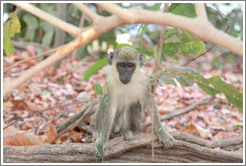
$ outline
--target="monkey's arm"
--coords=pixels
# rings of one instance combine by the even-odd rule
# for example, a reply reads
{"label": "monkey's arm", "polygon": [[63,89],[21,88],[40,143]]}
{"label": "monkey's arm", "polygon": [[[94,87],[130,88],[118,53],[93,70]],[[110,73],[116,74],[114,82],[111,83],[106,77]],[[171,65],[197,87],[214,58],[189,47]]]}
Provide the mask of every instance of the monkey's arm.
{"label": "monkey's arm", "polygon": [[110,96],[106,94],[100,102],[99,110],[97,111],[96,118],[96,133],[93,134],[95,140],[96,140],[95,144],[95,148],[97,152],[101,153],[105,150],[104,149],[106,146],[109,136],[110,133],[112,129],[113,120],[115,116],[115,112],[113,109],[112,104],[110,100]]}
{"label": "monkey's arm", "polygon": [[147,110],[152,117],[152,110],[154,110],[152,119],[154,123],[154,129],[158,136],[160,143],[161,141],[164,145],[165,150],[166,149],[172,147],[173,145],[173,137],[166,132],[163,128],[161,124],[161,122],[159,116],[158,109],[155,102],[154,101],[154,96],[151,91],[148,96],[147,103]]}

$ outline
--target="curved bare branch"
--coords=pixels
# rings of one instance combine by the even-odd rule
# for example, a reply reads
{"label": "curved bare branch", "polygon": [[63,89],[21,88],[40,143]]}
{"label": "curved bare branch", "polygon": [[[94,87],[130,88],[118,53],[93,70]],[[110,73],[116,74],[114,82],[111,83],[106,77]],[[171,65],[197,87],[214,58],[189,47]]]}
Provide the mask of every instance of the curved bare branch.
{"label": "curved bare branch", "polygon": [[62,20],[61,20],[56,17],[45,12],[34,6],[27,3],[23,3],[23,2],[21,3],[12,3],[12,4],[21,8],[38,17],[48,22],[53,25],[54,25],[62,30],[71,34],[74,36],[76,36],[79,32],[79,28]]}

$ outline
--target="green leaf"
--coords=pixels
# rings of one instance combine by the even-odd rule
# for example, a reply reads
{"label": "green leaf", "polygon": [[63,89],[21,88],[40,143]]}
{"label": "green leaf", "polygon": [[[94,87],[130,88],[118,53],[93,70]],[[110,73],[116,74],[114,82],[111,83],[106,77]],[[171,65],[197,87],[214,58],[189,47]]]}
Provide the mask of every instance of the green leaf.
{"label": "green leaf", "polygon": [[97,82],[96,81],[94,88],[94,92],[95,90],[96,95],[101,95],[102,93],[102,89],[101,85]]}
{"label": "green leaf", "polygon": [[243,110],[243,94],[237,91],[239,90],[236,87],[221,80],[220,76],[214,76],[210,78],[204,78],[203,76],[199,75],[195,76],[191,74],[187,73],[182,74],[184,75],[188,78],[196,82],[198,86],[208,94],[214,96],[217,94],[222,93],[226,96],[227,101],[235,106],[241,110]]}
{"label": "green leaf", "polygon": [[206,48],[204,42],[197,39],[194,36],[187,32],[179,30],[175,28],[172,28],[167,31],[165,43],[164,45],[166,45],[164,49],[164,54],[168,55],[168,56],[172,57],[176,60],[178,60],[178,58],[174,56],[179,52],[182,53],[186,55],[196,55],[206,51]]}
{"label": "green leaf", "polygon": [[7,56],[8,56],[14,53],[14,48],[10,38],[8,37],[6,37],[4,42],[3,47]]}
{"label": "green leaf", "polygon": [[5,52],[7,55],[7,56],[12,54],[14,53],[14,49],[13,45],[11,41],[11,37],[14,37],[16,33],[19,33],[21,28],[21,26],[19,20],[17,16],[15,16],[15,13],[11,13],[10,15],[9,13],[9,18],[11,19],[3,24],[3,31],[4,39],[3,48]]}
{"label": "green leaf", "polygon": [[99,60],[92,65],[85,73],[83,79],[84,81],[89,79],[90,77],[101,69],[105,66],[106,66],[108,62],[108,58],[104,58],[100,60]]}
{"label": "green leaf", "polygon": [[196,55],[201,53],[205,51],[206,51],[206,50],[204,42],[196,40],[196,42],[194,39],[193,41],[185,42],[187,43],[182,43],[180,44],[180,48],[183,54],[188,55]]}
{"label": "green leaf", "polygon": [[173,14],[184,16],[192,18],[194,18],[198,15],[196,13],[194,4],[190,3],[172,3],[169,8],[169,12]]}
{"label": "green leaf", "polygon": [[9,14],[10,21],[9,19],[8,21],[4,23],[3,32],[4,36],[7,35],[9,35],[9,37],[14,37],[16,33],[19,33],[20,31],[21,26],[19,20],[17,16],[15,16],[15,13],[10,13],[12,14]]}
{"label": "green leaf", "polygon": [[[97,143],[96,146],[97,151],[102,158],[104,156],[103,145],[101,140],[100,143]],[[101,137],[100,136],[100,138],[101,138]]]}
{"label": "green leaf", "polygon": [[235,125],[232,127],[236,127],[243,128],[243,125]]}
{"label": "green leaf", "polygon": [[126,43],[119,43],[121,44],[117,44],[116,48],[120,48],[125,46],[132,47],[130,44]]}
{"label": "green leaf", "polygon": [[155,3],[151,8],[150,10],[153,11],[158,11],[160,8],[162,4],[163,3]]}
{"label": "green leaf", "polygon": [[221,70],[221,66],[219,62],[217,57],[215,58],[214,58],[212,62],[214,66],[218,68],[220,70]]}
{"label": "green leaf", "polygon": [[160,77],[160,80],[168,84],[176,85],[175,81],[173,80],[176,79],[181,85],[182,86],[190,86],[194,84],[194,81],[181,74],[182,73],[189,73],[193,75],[198,75],[198,72],[197,72],[190,68],[184,67],[174,67],[172,68],[168,68],[164,74]]}
{"label": "green leaf", "polygon": [[163,51],[164,55],[166,55],[170,57],[175,60],[178,60],[178,56],[175,55],[178,53],[179,45],[179,43],[167,43],[163,45]]}

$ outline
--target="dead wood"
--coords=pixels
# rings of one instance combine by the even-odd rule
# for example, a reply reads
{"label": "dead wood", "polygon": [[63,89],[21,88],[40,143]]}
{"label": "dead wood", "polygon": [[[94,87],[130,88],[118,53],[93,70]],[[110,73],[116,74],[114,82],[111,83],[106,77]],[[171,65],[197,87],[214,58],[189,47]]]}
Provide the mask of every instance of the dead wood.
{"label": "dead wood", "polygon": [[[197,101],[197,102],[190,105],[184,108],[178,109],[179,110],[168,111],[168,113],[161,116],[160,115],[160,120],[162,121],[173,118],[174,117],[184,114],[192,110],[198,106],[203,104],[207,102],[208,101],[214,97],[211,96],[206,96],[202,98]],[[151,121],[149,121],[144,124],[144,128],[145,128],[151,125],[152,124]]]}
{"label": "dead wood", "polygon": [[[123,163],[130,162],[130,163],[137,162],[147,162],[170,163],[174,162],[177,163],[197,162],[202,163],[243,163],[243,151],[227,151],[219,148],[241,145],[243,141],[243,137],[241,136],[236,137],[219,141],[209,141],[187,134],[176,132],[169,132],[175,138],[174,147],[167,150],[163,149],[161,144],[157,141],[157,137],[154,138],[155,142],[155,158],[151,160],[151,149],[150,147],[152,138],[151,134],[136,134],[132,140],[128,141],[123,141],[121,137],[118,137],[110,140],[106,150],[104,156],[106,162],[119,162]],[[44,163],[48,162],[61,163],[78,163],[101,162],[101,159],[94,154],[94,143],[87,144],[73,143],[72,144],[58,145],[51,145],[47,144],[43,145],[27,146],[3,146],[3,163]]]}
{"label": "dead wood", "polygon": [[86,119],[92,115],[95,111],[98,105],[98,102],[96,101],[92,101],[83,105],[83,106],[79,112],[72,116],[68,118],[61,123],[56,126],[56,130],[58,135],[59,135],[66,132],[70,131]]}

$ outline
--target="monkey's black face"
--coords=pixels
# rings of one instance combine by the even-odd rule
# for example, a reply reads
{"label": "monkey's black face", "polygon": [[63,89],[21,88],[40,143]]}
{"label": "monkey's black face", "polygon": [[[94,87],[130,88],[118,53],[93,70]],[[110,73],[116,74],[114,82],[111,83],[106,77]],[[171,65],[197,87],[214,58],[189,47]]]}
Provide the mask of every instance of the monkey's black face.
{"label": "monkey's black face", "polygon": [[136,66],[135,63],[127,62],[120,62],[116,64],[116,68],[117,68],[119,74],[119,78],[122,83],[126,84],[130,82],[133,74],[135,70]]}

